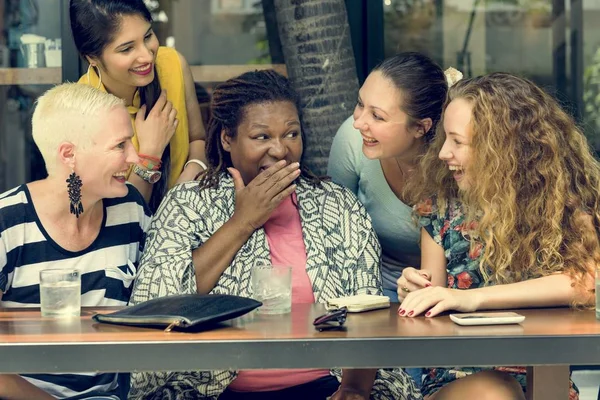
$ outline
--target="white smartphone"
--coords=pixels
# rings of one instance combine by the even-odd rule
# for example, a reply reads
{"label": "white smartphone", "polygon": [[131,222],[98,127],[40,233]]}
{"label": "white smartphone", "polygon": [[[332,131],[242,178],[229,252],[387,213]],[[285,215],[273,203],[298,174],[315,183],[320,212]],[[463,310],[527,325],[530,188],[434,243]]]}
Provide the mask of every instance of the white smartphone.
{"label": "white smartphone", "polygon": [[454,314],[450,314],[450,319],[456,324],[465,326],[482,325],[491,325],[514,324],[521,323],[526,317],[514,312],[488,312],[486,313],[474,313]]}

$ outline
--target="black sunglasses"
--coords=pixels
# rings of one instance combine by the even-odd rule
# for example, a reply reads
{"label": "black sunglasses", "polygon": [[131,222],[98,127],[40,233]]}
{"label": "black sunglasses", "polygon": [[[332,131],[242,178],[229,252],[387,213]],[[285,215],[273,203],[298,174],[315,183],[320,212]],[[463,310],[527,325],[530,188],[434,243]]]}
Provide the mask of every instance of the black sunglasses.
{"label": "black sunglasses", "polygon": [[342,307],[342,308],[330,310],[327,313],[316,318],[313,322],[314,327],[319,331],[332,330],[345,330],[344,323],[346,322],[347,312],[347,307]]}

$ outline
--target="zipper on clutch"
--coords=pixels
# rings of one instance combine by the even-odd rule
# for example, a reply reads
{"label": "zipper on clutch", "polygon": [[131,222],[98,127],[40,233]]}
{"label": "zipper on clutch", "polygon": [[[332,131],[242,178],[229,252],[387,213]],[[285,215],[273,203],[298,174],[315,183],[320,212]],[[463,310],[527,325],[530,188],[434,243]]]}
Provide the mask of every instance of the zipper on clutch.
{"label": "zipper on clutch", "polygon": [[164,332],[171,332],[173,328],[177,327],[182,326],[185,321],[183,319],[179,319],[172,322],[172,323],[165,328]]}

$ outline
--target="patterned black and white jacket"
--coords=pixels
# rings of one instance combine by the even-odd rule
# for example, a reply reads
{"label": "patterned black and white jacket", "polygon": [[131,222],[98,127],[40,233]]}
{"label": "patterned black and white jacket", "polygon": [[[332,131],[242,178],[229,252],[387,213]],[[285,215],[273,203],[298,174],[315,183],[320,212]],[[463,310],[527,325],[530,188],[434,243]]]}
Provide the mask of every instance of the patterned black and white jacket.
{"label": "patterned black and white jacket", "polygon": [[[382,285],[379,268],[380,260],[380,247],[366,210],[350,191],[332,182],[323,182],[321,187],[316,187],[301,179],[296,191],[307,257],[307,273],[312,283],[315,301],[323,303],[331,298],[356,294],[380,294]],[[200,190],[197,182],[189,182],[176,186],[167,194],[152,221],[130,303],[135,304],[151,299],[170,295],[196,293],[196,280],[191,251],[202,245],[234,214],[235,192],[232,179],[227,175],[221,175],[219,188]],[[133,373],[129,398],[163,400],[216,399],[237,375],[236,371],[191,371],[176,372]],[[250,295],[250,267],[258,262],[270,263],[270,253],[264,229],[257,229],[241,248],[212,291],[218,294]],[[423,398],[411,379],[400,369],[379,371],[373,389],[371,399],[395,399],[415,400]],[[333,369],[332,373],[341,378],[341,371]]]}

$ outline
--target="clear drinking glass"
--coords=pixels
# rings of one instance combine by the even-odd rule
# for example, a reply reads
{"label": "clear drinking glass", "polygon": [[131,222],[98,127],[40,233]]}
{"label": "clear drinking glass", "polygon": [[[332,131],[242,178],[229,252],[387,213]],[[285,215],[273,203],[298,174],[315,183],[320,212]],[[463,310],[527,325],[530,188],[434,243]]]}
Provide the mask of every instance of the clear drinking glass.
{"label": "clear drinking glass", "polygon": [[291,312],[291,266],[275,266],[267,264],[258,264],[253,267],[252,272],[251,279],[253,294],[253,298],[264,303],[257,311],[262,314],[283,314]]}
{"label": "clear drinking glass", "polygon": [[79,316],[81,307],[81,279],[80,272],[75,269],[48,269],[40,271],[40,295],[41,313],[43,317],[64,317]]}

